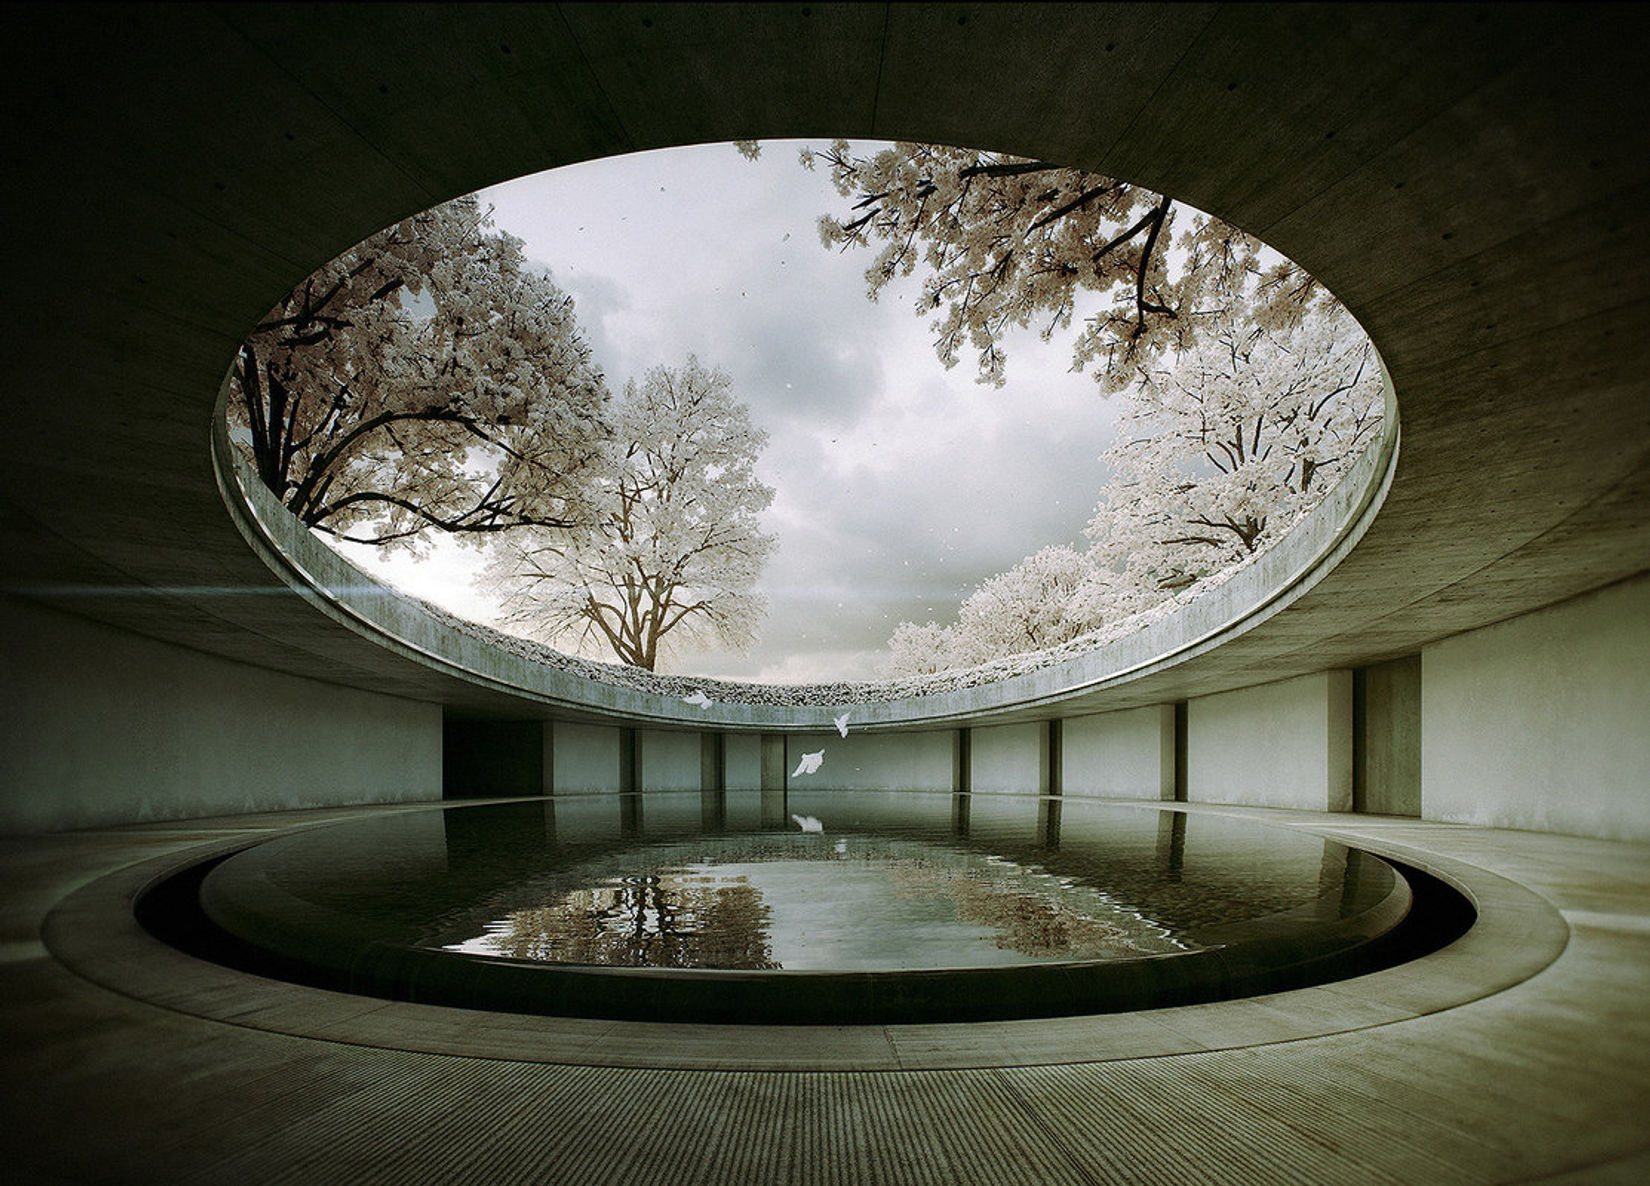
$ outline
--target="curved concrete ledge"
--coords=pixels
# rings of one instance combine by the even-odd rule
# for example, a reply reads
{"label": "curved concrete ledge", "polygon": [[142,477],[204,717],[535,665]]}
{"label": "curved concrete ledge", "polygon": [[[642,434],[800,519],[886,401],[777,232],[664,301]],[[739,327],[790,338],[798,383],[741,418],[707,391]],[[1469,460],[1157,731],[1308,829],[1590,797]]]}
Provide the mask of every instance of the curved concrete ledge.
{"label": "curved concrete ledge", "polygon": [[[237,662],[460,710],[675,723],[676,705],[579,686],[547,686],[440,639],[423,653],[419,623],[399,645],[275,580],[227,514],[202,442],[226,359],[271,298],[350,243],[430,203],[510,177],[621,152],[738,137],[872,136],[959,142],[1096,168],[1178,196],[1264,238],[1338,293],[1381,350],[1403,404],[1403,444],[1379,511],[1344,541],[1339,563],[1222,633],[1228,616],[1205,607],[1084,660],[953,697],[916,697],[856,714],[872,728],[1111,711],[1408,655],[1445,636],[1538,609],[1641,572],[1650,553],[1650,421],[1642,324],[1650,285],[1644,203],[1650,181],[1632,9],[1525,6],[1499,13],[1446,6],[983,6],[865,5],[791,13],[761,5],[693,6],[643,19],[625,6],[503,11],[487,36],[458,31],[435,10],[341,8],[295,33],[281,9],[148,8],[113,19],[75,8],[19,22],[7,76],[17,113],[11,209],[20,227],[1,368],[9,388],[0,507],[12,589],[74,614]],[[727,708],[693,721],[726,729],[821,728],[825,711],[778,713]],[[367,84],[343,63],[371,60],[385,79],[422,78],[418,87]],[[1281,557],[1249,580],[1275,591],[1296,577]],[[452,70],[428,70],[430,38],[457,46]],[[944,46],[946,82],[934,80],[933,47]]]}
{"label": "curved concrete ledge", "polygon": [[854,699],[852,686],[797,688],[796,704],[770,704],[740,697],[749,684],[636,674],[635,683],[683,684],[711,689],[717,700],[707,708],[684,709],[680,690],[654,691],[533,661],[451,625],[419,603],[374,580],[321,541],[272,497],[229,437],[224,413],[228,380],[220,388],[212,438],[212,456],[220,492],[236,526],[255,553],[286,585],[333,620],[380,646],[458,678],[572,715],[726,730],[831,730],[833,715],[851,705],[857,729],[909,728],[965,721],[988,721],[1002,714],[1054,706],[1076,695],[1110,689],[1140,676],[1158,673],[1213,649],[1267,620],[1309,592],[1357,543],[1380,510],[1398,461],[1399,416],[1392,384],[1379,355],[1385,404],[1381,431],[1319,503],[1274,544],[1238,571],[1177,609],[1123,636],[1068,658],[1056,658],[1024,674],[989,680],[990,667],[961,674],[982,679],[972,686],[894,698]]}
{"label": "curved concrete ledge", "polygon": [[[1423,843],[1393,843],[1377,824],[1306,813],[1174,805],[1173,810],[1212,810],[1320,833],[1423,868],[1470,895],[1480,915],[1473,929],[1449,947],[1405,965],[1328,985],[1223,1002],[1123,1013],[1006,1022],[822,1027],[716,1026],[540,1017],[391,1002],[267,980],[194,959],[152,938],[132,917],[132,904],[149,887],[202,860],[246,847],[250,832],[262,841],[292,830],[290,818],[275,817],[266,831],[254,816],[240,818],[233,834],[201,844],[198,835],[179,840],[164,853],[94,880],[56,903],[46,918],[42,936],[51,953],[77,974],[114,992],[185,1014],[255,1029],[357,1045],[519,1061],[593,1066],[762,1070],[905,1070],[1082,1063],[1199,1052],[1342,1033],[1437,1013],[1493,995],[1534,976],[1562,954],[1569,932],[1561,915],[1536,893],[1451,849],[1449,826],[1413,824]],[[1136,810],[1159,810],[1154,806],[1118,801]]]}

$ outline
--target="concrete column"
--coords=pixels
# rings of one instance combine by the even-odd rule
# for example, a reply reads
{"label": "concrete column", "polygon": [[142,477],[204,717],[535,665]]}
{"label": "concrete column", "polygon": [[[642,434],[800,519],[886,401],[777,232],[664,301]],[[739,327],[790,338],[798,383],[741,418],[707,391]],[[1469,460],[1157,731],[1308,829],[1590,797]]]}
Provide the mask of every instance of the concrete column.
{"label": "concrete column", "polygon": [[641,754],[642,744],[640,731],[634,728],[622,727],[619,731],[618,776],[619,789],[621,793],[634,793],[641,789],[639,781],[642,767]]}
{"label": "concrete column", "polygon": [[718,732],[708,732],[700,735],[700,790],[705,791],[724,791],[727,785],[726,774],[726,743],[725,734]]}
{"label": "concrete column", "polygon": [[955,730],[953,742],[953,792],[961,794],[970,793],[972,788],[972,730],[966,726]]}
{"label": "concrete column", "polygon": [[1173,748],[1172,769],[1172,787],[1170,797],[1175,801],[1188,802],[1189,780],[1189,709],[1187,701],[1180,701],[1170,706],[1173,714],[1171,744]]}
{"label": "concrete column", "polygon": [[761,738],[760,820],[764,828],[783,827],[788,822],[787,783],[788,771],[786,737],[781,734],[763,734]]}
{"label": "concrete column", "polygon": [[1046,722],[1043,736],[1039,784],[1040,794],[1058,796],[1063,793],[1063,721],[1057,717]]}
{"label": "concrete column", "polygon": [[702,825],[707,832],[722,832],[726,824],[726,754],[725,735],[719,732],[708,732],[700,735],[700,785]]}
{"label": "concrete column", "polygon": [[761,790],[784,790],[788,773],[787,766],[786,738],[781,734],[763,734],[761,738]]}
{"label": "concrete column", "polygon": [[[542,770],[542,794],[549,796],[555,794],[555,723],[549,719],[541,722]],[[552,821],[549,826],[553,834],[553,812],[548,818]]]}
{"label": "concrete column", "polygon": [[971,827],[972,744],[972,730],[965,726],[955,730],[953,734],[952,756],[953,834],[960,838],[968,838]]}
{"label": "concrete column", "polygon": [[1327,811],[1346,812],[1353,810],[1353,683],[1351,669],[1338,669],[1324,672],[1327,700]]}
{"label": "concrete column", "polygon": [[1421,813],[1421,755],[1422,751],[1421,656],[1414,655],[1353,671],[1353,811],[1419,817]]}

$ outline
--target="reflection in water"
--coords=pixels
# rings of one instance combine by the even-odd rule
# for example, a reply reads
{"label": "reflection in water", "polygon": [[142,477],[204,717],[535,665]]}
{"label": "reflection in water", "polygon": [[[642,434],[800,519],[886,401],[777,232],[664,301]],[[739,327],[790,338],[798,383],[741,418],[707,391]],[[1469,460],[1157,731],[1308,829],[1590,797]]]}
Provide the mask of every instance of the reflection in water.
{"label": "reflection in water", "polygon": [[[461,874],[473,870],[485,870],[494,864],[498,857],[501,830],[506,832],[510,849],[523,860],[530,861],[544,858],[555,848],[555,803],[545,799],[497,805],[486,808],[471,806],[451,808],[439,813],[448,872]],[[507,822],[502,830],[501,820]]]}
{"label": "reflection in water", "polygon": [[453,950],[536,961],[628,967],[776,969],[764,934],[770,917],[759,892],[740,878],[727,884],[710,884],[690,873],[663,873],[625,878],[617,884],[571,891],[554,904],[514,912],[477,940],[448,946]]}
{"label": "reflection in water", "polygon": [[1045,849],[1056,852],[1060,847],[1062,808],[1062,800],[1056,797],[1041,799],[1038,815],[1038,843]]}
{"label": "reflection in water", "polygon": [[732,969],[896,967],[1107,959],[1195,950],[1199,946],[1092,887],[996,856],[911,841],[861,836],[834,838],[795,834],[731,843],[707,860],[704,843],[643,846],[558,878],[565,886],[542,903],[489,922],[482,934],[440,944],[446,950],[558,963]]}
{"label": "reflection in water", "polygon": [[788,809],[788,791],[783,787],[765,788],[760,791],[759,807],[761,826],[765,828],[780,828],[784,827],[790,813]]}
{"label": "reflection in water", "polygon": [[[352,951],[366,944],[611,966],[881,970],[972,967],[1169,954],[1270,937],[1286,948],[1327,920],[1352,919],[1382,903],[1398,883],[1386,863],[1320,838],[1224,818],[1029,796],[903,792],[693,792],[642,796],[582,796],[389,815],[310,831],[258,845],[215,868],[203,884],[203,901],[222,927],[251,926],[267,946],[264,918],[295,902],[274,928],[282,952],[304,960],[314,951]],[[828,833],[800,833],[790,814],[827,821]]]}
{"label": "reflection in water", "polygon": [[1166,880],[1176,883],[1181,881],[1184,867],[1186,835],[1186,813],[1164,809],[1159,815],[1157,839],[1159,860]]}
{"label": "reflection in water", "polygon": [[702,790],[700,795],[701,809],[701,827],[707,834],[721,834],[727,827],[726,794],[724,790],[718,789]]}
{"label": "reflection in water", "polygon": [[[1036,959],[1065,960],[1111,959],[1197,949],[1195,944],[1171,937],[1168,931],[1134,911],[1108,904],[1106,909],[1095,910],[1093,903],[1071,904],[1046,888],[1020,888],[1003,885],[999,879],[977,876],[956,877],[921,861],[891,865],[891,879],[898,894],[948,894],[959,919],[990,929],[995,947]],[[1018,869],[1022,881],[1033,879]]]}
{"label": "reflection in water", "polygon": [[641,835],[643,828],[643,795],[639,793],[626,793],[618,796],[620,817],[620,835],[626,837],[635,837]]}

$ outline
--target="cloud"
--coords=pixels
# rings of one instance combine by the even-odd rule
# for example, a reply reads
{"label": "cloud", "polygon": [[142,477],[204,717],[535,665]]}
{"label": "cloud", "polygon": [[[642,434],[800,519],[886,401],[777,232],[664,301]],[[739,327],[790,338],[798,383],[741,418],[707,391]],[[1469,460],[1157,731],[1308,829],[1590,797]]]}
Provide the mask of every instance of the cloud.
{"label": "cloud", "polygon": [[802,333],[794,323],[794,314],[776,304],[766,302],[742,319],[737,312],[728,327],[730,340],[737,342],[733,366],[738,390],[763,422],[814,431],[823,427],[850,425],[881,398],[885,387],[882,359],[874,337],[860,332],[849,316],[814,319]]}
{"label": "cloud", "polygon": [[558,276],[552,267],[551,273],[557,284],[574,299],[577,321],[583,329],[596,362],[607,374],[609,387],[622,387],[628,372],[613,369],[626,367],[628,362],[621,340],[615,336],[611,328],[615,320],[630,308],[630,298],[624,284],[600,273],[582,272],[565,277]]}
{"label": "cloud", "polygon": [[971,358],[947,372],[934,354],[927,317],[912,312],[921,277],[896,280],[874,304],[865,298],[866,252],[825,250],[817,240],[816,219],[842,205],[825,175],[800,169],[792,144],[769,143],[760,162],[747,162],[730,146],[706,146],[588,162],[485,191],[498,225],[524,238],[530,257],[547,261],[560,285],[574,296],[594,352],[615,391],[653,365],[679,365],[690,353],[733,374],[736,393],[771,437],[757,471],[779,493],[763,520],[780,541],[760,588],[771,604],[764,637],[746,657],[700,656],[678,666],[694,673],[772,679],[870,677],[879,651],[899,620],[951,620],[960,601],[981,582],[1050,543],[1078,543],[1106,476],[1098,457],[1113,439],[1116,408],[1099,398],[1090,379],[1068,372],[1075,327],[1046,344],[1024,330],[1006,336],[1009,384],[1002,390],[976,385]]}

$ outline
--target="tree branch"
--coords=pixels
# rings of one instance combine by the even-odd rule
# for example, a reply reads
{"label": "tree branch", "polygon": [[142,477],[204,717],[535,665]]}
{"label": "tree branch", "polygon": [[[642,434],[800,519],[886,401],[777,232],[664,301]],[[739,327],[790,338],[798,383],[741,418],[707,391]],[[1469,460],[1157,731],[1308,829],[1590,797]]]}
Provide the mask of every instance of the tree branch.
{"label": "tree branch", "polygon": [[1036,230],[1082,207],[1094,198],[1115,190],[1117,186],[1109,184],[1095,187],[1080,194],[1076,198],[1034,222],[1028,230]]}

